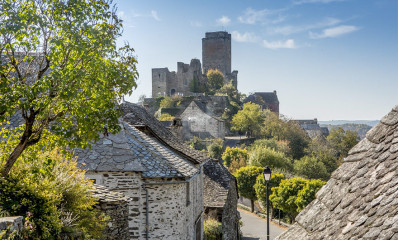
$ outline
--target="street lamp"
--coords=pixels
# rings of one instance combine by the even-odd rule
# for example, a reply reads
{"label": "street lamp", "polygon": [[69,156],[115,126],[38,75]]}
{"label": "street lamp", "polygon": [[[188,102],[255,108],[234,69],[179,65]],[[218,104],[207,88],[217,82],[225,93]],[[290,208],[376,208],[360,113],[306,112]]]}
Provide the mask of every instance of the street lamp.
{"label": "street lamp", "polygon": [[271,170],[267,165],[264,169],[263,173],[264,179],[266,183],[266,189],[267,189],[266,193],[266,197],[267,213],[267,240],[271,239],[270,238],[269,231],[269,182],[271,178]]}

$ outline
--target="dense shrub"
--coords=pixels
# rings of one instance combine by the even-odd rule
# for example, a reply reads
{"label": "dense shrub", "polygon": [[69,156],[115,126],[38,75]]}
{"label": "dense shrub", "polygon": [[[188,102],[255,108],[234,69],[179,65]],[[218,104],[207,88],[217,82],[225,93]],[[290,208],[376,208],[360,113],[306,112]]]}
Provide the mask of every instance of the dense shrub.
{"label": "dense shrub", "polygon": [[[26,238],[31,239],[56,239],[68,237],[73,237],[81,239],[99,239],[102,231],[105,226],[104,217],[99,215],[97,211],[92,208],[96,201],[91,196],[90,191],[92,184],[84,175],[84,171],[78,168],[75,160],[71,158],[71,154],[63,153],[56,148],[50,151],[42,152],[45,147],[51,148],[52,144],[51,137],[47,135],[43,137],[42,141],[38,144],[27,149],[18,160],[9,174],[6,178],[0,178],[0,204],[5,212],[11,215],[16,215],[28,217],[29,221],[28,229]],[[4,163],[7,152],[11,150],[16,137],[19,133],[8,131],[3,129],[0,132],[0,138],[8,137],[7,141],[0,141],[0,166]]]}
{"label": "dense shrub", "polygon": [[219,138],[215,139],[212,139],[210,144],[207,146],[207,150],[209,154],[210,157],[217,159],[221,159],[221,156],[223,152],[223,140]]}
{"label": "dense shrub", "polygon": [[272,169],[277,168],[279,168],[287,170],[291,170],[292,166],[291,159],[287,157],[284,153],[276,151],[276,150],[262,146],[257,146],[250,149],[252,150],[249,153],[249,164],[252,166],[256,166],[263,167],[268,166]]}
{"label": "dense shrub", "polygon": [[295,172],[301,176],[311,179],[321,179],[326,180],[329,178],[329,174],[323,162],[318,159],[314,156],[305,156],[299,160],[296,160],[294,164],[294,168]]}
{"label": "dense shrub", "polygon": [[235,175],[237,182],[238,190],[240,195],[251,200],[251,210],[253,213],[254,209],[254,201],[257,200],[257,196],[254,187],[255,186],[257,177],[262,174],[264,168],[260,167],[246,166],[248,167],[243,167],[237,170]]}
{"label": "dense shrub", "polygon": [[[261,203],[264,206],[266,206],[266,199],[267,201],[266,194],[266,183],[262,174],[261,174],[257,177],[255,186],[254,187],[256,194],[257,198]],[[272,189],[279,186],[280,183],[282,179],[286,179],[283,173],[274,172],[271,174],[271,178],[269,182],[269,195],[273,194],[272,193]],[[274,207],[271,201],[270,203],[271,211],[271,217],[273,216],[274,208]]]}
{"label": "dense shrub", "polygon": [[236,170],[247,165],[248,153],[246,149],[236,148],[238,147],[232,147],[234,148],[227,147],[223,154],[222,155],[222,159],[224,164],[232,174],[235,174]]}
{"label": "dense shrub", "polygon": [[206,240],[221,240],[222,238],[222,223],[221,223],[214,219],[210,218],[204,221],[204,235]]}

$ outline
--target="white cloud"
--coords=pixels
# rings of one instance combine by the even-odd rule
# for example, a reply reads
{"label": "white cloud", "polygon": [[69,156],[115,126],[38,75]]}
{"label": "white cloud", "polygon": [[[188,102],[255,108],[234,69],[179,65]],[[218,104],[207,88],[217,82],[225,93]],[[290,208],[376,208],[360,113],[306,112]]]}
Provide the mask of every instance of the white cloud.
{"label": "white cloud", "polygon": [[265,40],[263,40],[263,46],[270,49],[274,50],[284,48],[289,49],[293,49],[297,48],[293,39],[289,39],[285,41],[277,41],[269,42]]}
{"label": "white cloud", "polygon": [[246,32],[242,34],[237,31],[232,31],[231,35],[233,40],[239,42],[256,42],[258,41],[258,37],[254,34],[252,33]]}
{"label": "white cloud", "polygon": [[222,16],[222,17],[216,20],[217,24],[218,25],[223,26],[227,26],[231,21],[231,19],[226,16]]}
{"label": "white cloud", "polygon": [[250,24],[254,24],[258,22],[263,23],[277,23],[282,21],[286,18],[285,17],[279,16],[274,20],[270,20],[269,17],[281,12],[285,10],[286,9],[268,10],[270,9],[256,10],[251,8],[247,8],[245,11],[243,16],[239,16],[238,19],[241,23]]}
{"label": "white cloud", "polygon": [[202,27],[203,25],[201,22],[197,21],[192,21],[190,22],[191,26],[196,27]]}
{"label": "white cloud", "polygon": [[341,20],[334,18],[325,18],[324,20],[315,24],[313,24],[298,26],[287,25],[285,26],[277,27],[270,29],[271,33],[276,34],[288,35],[301,32],[319,28],[322,28],[336,25],[337,24],[341,23]]}
{"label": "white cloud", "polygon": [[314,39],[329,38],[336,37],[353,32],[359,30],[359,28],[355,26],[343,25],[335,27],[325,29],[320,33],[314,33],[310,32],[309,34],[310,38]]}
{"label": "white cloud", "polygon": [[297,5],[305,4],[310,3],[322,3],[326,4],[327,3],[338,2],[347,1],[345,0],[297,0],[299,1],[294,1],[294,4]]}
{"label": "white cloud", "polygon": [[156,21],[160,21],[161,20],[158,16],[157,11],[153,10],[151,10],[151,15]]}

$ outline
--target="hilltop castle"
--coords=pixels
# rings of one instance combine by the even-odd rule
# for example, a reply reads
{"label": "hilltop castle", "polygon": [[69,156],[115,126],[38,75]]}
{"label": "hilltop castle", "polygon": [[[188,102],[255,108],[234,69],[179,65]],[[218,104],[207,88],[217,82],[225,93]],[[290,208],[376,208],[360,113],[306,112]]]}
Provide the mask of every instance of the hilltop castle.
{"label": "hilltop castle", "polygon": [[173,71],[170,72],[168,68],[152,68],[152,97],[155,98],[159,96],[171,96],[173,95],[188,96],[196,95],[192,86],[194,80],[198,86],[203,85],[207,82],[206,74],[209,69],[217,69],[223,73],[225,78],[225,82],[229,82],[232,80],[235,87],[237,88],[237,77],[238,71],[235,70],[231,72],[231,35],[227,32],[222,31],[218,32],[207,32],[205,36],[202,40],[202,54],[203,68],[199,59],[192,59],[189,65],[181,62],[177,62],[177,72]]}

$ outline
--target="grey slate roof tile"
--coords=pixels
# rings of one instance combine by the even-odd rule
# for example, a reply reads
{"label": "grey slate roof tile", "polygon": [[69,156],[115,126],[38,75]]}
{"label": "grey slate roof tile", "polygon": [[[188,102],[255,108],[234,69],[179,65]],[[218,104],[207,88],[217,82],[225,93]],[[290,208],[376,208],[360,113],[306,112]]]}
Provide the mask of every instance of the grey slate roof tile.
{"label": "grey slate roof tile", "polygon": [[398,136],[398,104],[392,111],[383,118],[381,122],[368,132],[367,137],[350,150],[349,155],[338,169],[333,173],[331,178],[316,194],[317,198],[302,211],[296,218],[297,223],[291,226],[288,230],[276,239],[299,239],[303,240],[324,239],[398,239],[398,148],[394,139]]}

